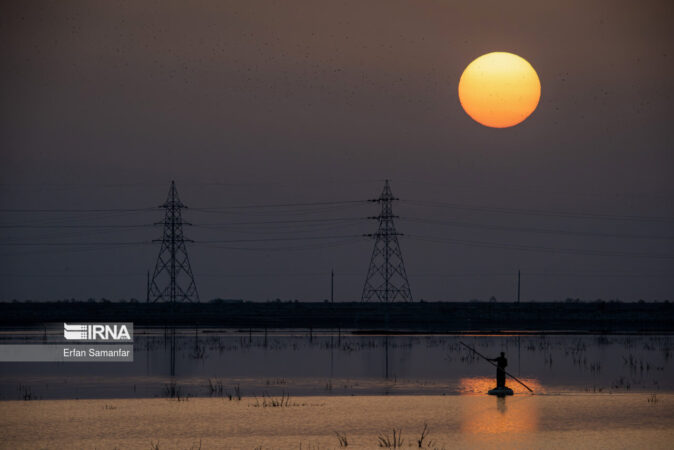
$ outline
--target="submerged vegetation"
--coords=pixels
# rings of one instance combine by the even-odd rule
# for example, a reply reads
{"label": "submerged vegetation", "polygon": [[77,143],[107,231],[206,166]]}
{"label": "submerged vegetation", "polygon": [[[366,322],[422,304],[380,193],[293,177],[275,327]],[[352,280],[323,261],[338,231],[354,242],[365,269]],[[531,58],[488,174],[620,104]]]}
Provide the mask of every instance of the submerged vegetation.
{"label": "submerged vegetation", "polygon": [[210,379],[209,377],[208,382],[208,387],[210,396],[222,396],[224,391],[224,387],[222,381],[218,379]]}
{"label": "submerged vegetation", "polygon": [[185,401],[189,400],[189,395],[184,394],[182,388],[176,382],[172,380],[171,382],[165,384],[162,391],[163,396],[167,398],[174,399],[178,401]]}
{"label": "submerged vegetation", "polygon": [[[123,376],[100,376],[88,383],[70,383],[57,365],[44,364],[39,369],[27,366],[19,372],[4,375],[5,383],[0,388],[0,398],[26,400],[75,397],[88,398],[163,397],[182,401],[190,397],[218,397],[233,401],[265,392],[267,396],[394,394],[407,393],[451,394],[465,392],[462,377],[493,379],[492,367],[457,343],[463,338],[484,355],[493,356],[504,350],[509,360],[509,369],[514,375],[537,384],[548,393],[573,391],[602,393],[635,392],[647,393],[674,390],[674,335],[618,335],[532,334],[462,337],[450,335],[355,335],[335,330],[314,330],[310,337],[305,330],[281,334],[276,330],[264,331],[192,329],[176,331],[174,335],[158,330],[138,330],[135,347],[135,362],[125,366]],[[196,364],[191,358],[195,347],[203,349],[205,364]],[[418,364],[405,355],[426,354],[428,364]],[[147,359],[173,361],[174,367],[160,364],[145,365]],[[28,342],[42,339],[42,335],[32,334],[25,338]],[[261,357],[275,362],[260,369]],[[483,385],[476,385],[472,392],[482,392]],[[171,372],[181,374],[170,378],[164,375]]]}
{"label": "submerged vegetation", "polygon": [[214,397],[225,397],[230,400],[236,400],[240,401],[242,397],[240,386],[238,384],[233,387],[233,393],[227,390],[225,390],[223,381],[220,379],[209,379],[207,388],[209,393],[209,396]]}
{"label": "submerged vegetation", "polygon": [[18,388],[17,388],[20,393],[20,398],[25,401],[36,400],[39,398],[35,395],[34,395],[30,386],[19,384]]}

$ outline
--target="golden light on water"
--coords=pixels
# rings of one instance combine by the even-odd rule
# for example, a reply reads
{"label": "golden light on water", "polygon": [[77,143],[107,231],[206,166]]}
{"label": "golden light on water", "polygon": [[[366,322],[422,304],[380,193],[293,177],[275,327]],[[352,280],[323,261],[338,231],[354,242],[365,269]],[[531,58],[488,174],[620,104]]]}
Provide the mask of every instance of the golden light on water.
{"label": "golden light on water", "polygon": [[479,57],[469,64],[464,71],[459,81],[458,92],[461,104],[466,113],[477,122],[488,127],[499,128],[511,127],[520,123],[532,114],[538,104],[541,93],[541,84],[536,72],[529,62],[517,55],[505,52],[492,52]]}
{"label": "golden light on water", "polygon": [[[529,391],[518,383],[509,379],[506,384],[514,391],[515,395],[502,398],[490,396],[482,401],[465,403],[466,408],[462,413],[461,431],[468,434],[483,435],[490,435],[503,433],[510,434],[536,431],[538,427],[538,410],[533,402],[524,401],[521,396],[530,395]],[[490,377],[472,377],[459,380],[459,391],[464,394],[476,394],[485,395],[491,389],[495,387],[495,379]],[[536,392],[542,392],[540,384],[535,380],[528,379],[523,381]]]}
{"label": "golden light on water", "polygon": [[[459,392],[463,394],[487,394],[488,391],[496,387],[495,377],[474,377],[470,378],[463,378],[459,380],[458,387]],[[507,382],[507,387],[511,388],[515,394],[531,394],[526,388],[508,377]],[[542,393],[544,390],[538,381],[534,379],[520,379],[535,392]]]}
{"label": "golden light on water", "polygon": [[466,403],[467,408],[462,414],[461,432],[469,434],[480,435],[527,433],[537,431],[539,424],[538,410],[535,403],[523,401],[515,397],[498,398],[494,396],[487,404],[483,402],[474,402]]}

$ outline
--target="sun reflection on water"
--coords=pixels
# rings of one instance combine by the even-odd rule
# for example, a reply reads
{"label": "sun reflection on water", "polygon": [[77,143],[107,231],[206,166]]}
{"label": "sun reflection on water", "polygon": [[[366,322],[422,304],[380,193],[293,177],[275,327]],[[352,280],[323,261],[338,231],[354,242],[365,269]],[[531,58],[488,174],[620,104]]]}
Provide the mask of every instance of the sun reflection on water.
{"label": "sun reflection on water", "polygon": [[512,398],[503,398],[494,397],[493,402],[489,407],[485,408],[483,404],[473,403],[467,403],[468,408],[464,411],[461,427],[462,432],[470,434],[508,434],[532,432],[538,430],[538,411],[534,402],[522,402]]}
{"label": "sun reflection on water", "polygon": [[[458,383],[458,392],[461,394],[487,394],[488,391],[496,387],[496,382],[494,377],[473,377],[471,378],[461,378]],[[513,390],[514,394],[531,394],[526,388],[515,381],[508,379],[507,382],[507,387]],[[520,379],[536,393],[540,393],[544,392],[542,385],[535,379],[528,379],[522,378]]]}
{"label": "sun reflection on water", "polygon": [[[515,396],[511,397],[490,397],[478,402],[467,402],[462,413],[461,432],[482,437],[499,434],[527,433],[538,430],[539,416],[536,402],[524,401],[526,397],[518,397],[517,394],[529,394],[526,388],[511,380],[507,386],[514,390]],[[462,394],[486,394],[489,389],[495,388],[495,379],[486,377],[462,378],[459,383],[459,389]],[[541,390],[540,384],[535,380],[522,380],[536,392]]]}

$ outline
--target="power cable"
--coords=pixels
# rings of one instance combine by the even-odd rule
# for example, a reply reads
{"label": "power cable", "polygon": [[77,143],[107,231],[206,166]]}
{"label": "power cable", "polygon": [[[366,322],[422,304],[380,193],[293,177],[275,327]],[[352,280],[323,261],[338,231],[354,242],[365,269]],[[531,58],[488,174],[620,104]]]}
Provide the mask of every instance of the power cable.
{"label": "power cable", "polygon": [[664,259],[674,259],[674,255],[666,254],[642,253],[622,252],[594,250],[571,249],[511,244],[504,244],[491,242],[445,238],[415,235],[406,235],[408,238],[420,241],[439,243],[455,244],[468,246],[514,250],[548,253],[560,253],[595,256],[607,256]]}
{"label": "power cable", "polygon": [[419,206],[430,207],[442,207],[454,209],[484,212],[506,214],[514,214],[543,216],[582,219],[619,220],[626,221],[663,222],[674,222],[674,217],[636,216],[638,215],[618,215],[587,213],[564,212],[548,210],[541,210],[508,208],[464,205],[458,204],[442,202],[411,200],[401,200],[402,203]]}
{"label": "power cable", "polygon": [[474,228],[479,229],[524,232],[546,234],[552,234],[584,236],[622,238],[637,239],[647,239],[674,240],[674,236],[648,235],[641,235],[613,233],[592,232],[565,230],[528,227],[520,227],[493,225],[486,225],[473,223],[452,221],[445,221],[431,220],[416,218],[403,218],[399,219],[408,222],[429,224],[444,225],[463,228]]}

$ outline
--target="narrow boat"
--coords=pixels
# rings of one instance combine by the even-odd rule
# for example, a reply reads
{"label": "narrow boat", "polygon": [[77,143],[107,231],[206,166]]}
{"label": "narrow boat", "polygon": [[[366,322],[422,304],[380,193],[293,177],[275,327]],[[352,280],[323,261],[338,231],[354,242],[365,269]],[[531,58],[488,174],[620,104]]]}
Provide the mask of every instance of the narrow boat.
{"label": "narrow boat", "polygon": [[488,391],[488,395],[495,395],[501,397],[508,395],[513,395],[513,390],[507,387],[497,387]]}
{"label": "narrow boat", "polygon": [[[504,367],[497,366],[493,361],[495,360],[488,358],[475,350],[471,347],[460,341],[459,343],[473,352],[488,362],[492,365],[496,367],[511,378],[526,388],[529,392],[534,393],[532,389],[516,377],[508,372],[504,370]],[[513,395],[513,390],[504,386],[501,387],[497,386],[497,387],[488,391],[488,395],[495,395],[499,397],[503,397],[509,395]],[[504,353],[502,351],[501,355],[504,357]],[[498,379],[496,383],[499,383]]]}

